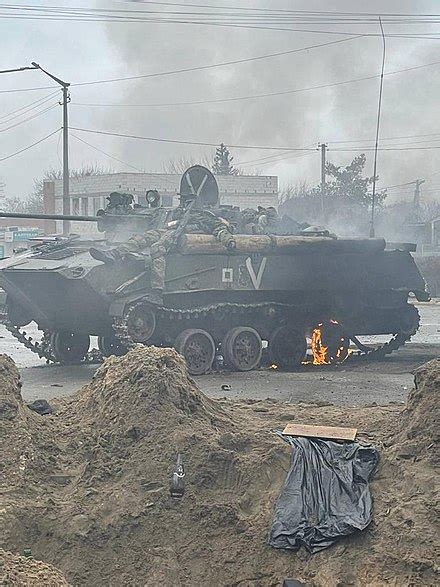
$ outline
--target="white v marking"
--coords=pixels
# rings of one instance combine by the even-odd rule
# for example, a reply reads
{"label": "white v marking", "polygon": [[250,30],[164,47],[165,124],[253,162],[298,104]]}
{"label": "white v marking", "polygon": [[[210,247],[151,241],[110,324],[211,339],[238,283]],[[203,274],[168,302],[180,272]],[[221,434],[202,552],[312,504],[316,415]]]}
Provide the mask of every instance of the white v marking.
{"label": "white v marking", "polygon": [[253,286],[257,291],[260,287],[266,264],[268,258],[263,257],[259,268],[256,276],[252,263],[251,257],[246,258],[246,266],[250,276]]}

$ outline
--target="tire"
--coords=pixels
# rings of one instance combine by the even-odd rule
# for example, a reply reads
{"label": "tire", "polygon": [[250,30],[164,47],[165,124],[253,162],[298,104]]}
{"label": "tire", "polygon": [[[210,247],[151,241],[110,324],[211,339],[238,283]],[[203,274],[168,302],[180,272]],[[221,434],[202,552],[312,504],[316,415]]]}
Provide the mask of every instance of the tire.
{"label": "tire", "polygon": [[186,362],[188,371],[192,375],[201,375],[206,373],[211,370],[215,356],[216,346],[212,337],[208,332],[200,329],[187,329],[180,333],[175,340],[174,347],[184,358]]}
{"label": "tire", "polygon": [[262,354],[262,341],[260,336],[257,331],[250,327],[235,327],[228,331],[222,342],[222,351],[225,361],[226,366],[238,371],[249,371],[254,369],[259,365]]}
{"label": "tire", "polygon": [[82,362],[87,355],[90,344],[90,339],[89,335],[85,334],[74,333],[66,331],[59,331],[51,335],[51,343],[53,354],[58,361],[65,364],[76,364]]}
{"label": "tire", "polygon": [[138,305],[129,311],[127,322],[128,333],[135,342],[138,343],[147,344],[151,339],[156,329],[156,318],[154,310],[148,305]]}
{"label": "tire", "polygon": [[292,329],[286,326],[279,326],[273,333],[270,338],[269,345],[269,356],[272,363],[283,370],[294,370],[304,361],[307,351],[307,341],[304,333],[298,330]]}
{"label": "tire", "polygon": [[28,325],[32,321],[32,317],[31,313],[7,294],[6,301],[7,316],[9,321],[14,325],[18,327],[23,327]]}
{"label": "tire", "polygon": [[312,342],[313,364],[333,364],[342,363],[349,355],[349,348],[350,338],[345,333],[341,325],[333,321],[321,323],[316,326],[312,333]]}
{"label": "tire", "polygon": [[99,336],[98,339],[98,347],[100,351],[104,357],[115,356],[121,356],[125,354],[127,350],[115,335]]}

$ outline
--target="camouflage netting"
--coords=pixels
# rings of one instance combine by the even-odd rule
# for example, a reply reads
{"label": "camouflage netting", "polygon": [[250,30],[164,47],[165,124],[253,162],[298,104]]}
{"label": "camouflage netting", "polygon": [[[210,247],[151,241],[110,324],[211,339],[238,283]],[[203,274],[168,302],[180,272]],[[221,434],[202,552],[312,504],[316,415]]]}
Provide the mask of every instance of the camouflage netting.
{"label": "camouflage netting", "polygon": [[[121,358],[110,358],[99,368],[91,383],[66,400],[55,402],[55,413],[43,417],[32,412],[21,402],[17,370],[10,359],[0,356],[0,387],[3,430],[5,486],[2,495],[4,513],[4,548],[18,553],[29,547],[36,558],[46,560],[59,567],[73,585],[216,585],[279,586],[284,577],[294,577],[311,585],[354,584],[428,585],[437,583],[435,563],[436,532],[434,528],[436,499],[431,453],[436,431],[433,420],[438,403],[439,361],[430,363],[417,373],[417,390],[412,393],[406,411],[396,406],[345,409],[332,406],[290,405],[269,401],[236,402],[206,398],[187,374],[181,357],[172,349],[137,347]],[[360,439],[372,442],[381,450],[381,466],[371,488],[375,503],[375,521],[366,531],[314,556],[301,551],[287,555],[266,546],[273,508],[289,466],[289,447],[270,431],[282,428],[288,420],[311,424],[357,426]],[[169,485],[177,453],[182,452],[187,475],[185,496],[180,500],[169,497]]]}

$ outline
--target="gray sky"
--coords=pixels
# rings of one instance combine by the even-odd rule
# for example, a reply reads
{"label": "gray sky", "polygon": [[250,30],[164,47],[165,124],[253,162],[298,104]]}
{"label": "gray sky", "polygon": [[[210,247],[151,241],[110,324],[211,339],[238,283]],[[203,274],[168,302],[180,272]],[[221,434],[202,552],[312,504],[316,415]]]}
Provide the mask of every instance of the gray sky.
{"label": "gray sky", "polygon": [[[329,142],[329,160],[339,165],[347,165],[358,152],[351,149],[374,144],[379,78],[322,89],[231,102],[174,106],[93,106],[89,104],[141,105],[222,99],[301,89],[379,74],[383,46],[380,36],[367,36],[328,46],[257,61],[180,74],[106,84],[79,86],[71,88],[70,124],[77,127],[171,139],[243,145],[314,147],[321,141]],[[0,69],[19,67],[35,61],[58,76],[73,83],[160,72],[275,53],[343,39],[344,35],[174,23],[72,22],[0,18],[2,46]],[[440,64],[385,77],[381,130],[383,148],[440,146],[439,108]],[[34,142],[62,126],[60,105],[27,122],[23,120],[55,104],[57,95],[28,112],[6,115],[52,93],[50,89],[0,94],[0,159]],[[214,151],[208,147],[179,145],[104,136],[71,131],[91,144],[134,166],[147,171],[161,171],[169,160],[184,157],[196,159]],[[245,171],[279,175],[281,184],[301,182],[318,183],[321,163],[317,152],[284,153],[267,160],[276,153],[268,150],[232,149],[236,163],[243,163]],[[386,34],[430,33],[439,39],[387,38],[386,73],[440,61],[440,24],[412,22],[404,25],[385,23]],[[425,197],[435,197],[436,186],[440,186],[440,150],[380,151],[378,165],[381,186],[392,185],[426,177]],[[25,197],[44,169],[61,166],[61,144],[59,133],[39,145],[0,164],[0,179],[6,184],[4,195]],[[358,11],[429,14],[439,13],[437,1],[332,1],[300,1],[266,0],[223,4],[206,1],[205,5],[319,11]],[[132,2],[29,2],[17,2],[17,6],[50,6],[159,11],[207,11],[201,8]],[[71,136],[70,159],[72,168],[94,162],[117,171],[130,171],[129,167],[110,159]],[[269,24],[269,15],[264,26],[369,34],[379,32],[378,23]],[[0,91],[53,85],[40,71],[0,76]],[[372,172],[373,152],[367,152],[368,173]],[[335,143],[366,139],[366,143]],[[402,196],[411,197],[407,187]]]}

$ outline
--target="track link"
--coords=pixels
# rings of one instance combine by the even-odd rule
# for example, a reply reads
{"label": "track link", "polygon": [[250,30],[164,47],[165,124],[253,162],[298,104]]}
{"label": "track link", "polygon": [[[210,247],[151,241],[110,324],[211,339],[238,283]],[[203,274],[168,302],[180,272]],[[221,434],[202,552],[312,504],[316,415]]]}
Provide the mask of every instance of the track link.
{"label": "track link", "polygon": [[[218,312],[225,314],[241,314],[245,317],[254,312],[264,310],[270,311],[275,310],[279,312],[295,310],[294,306],[288,304],[276,303],[243,304],[233,303],[225,303],[213,304],[193,309],[184,310],[152,305],[147,299],[142,299],[130,306],[124,317],[116,317],[113,322],[113,328],[118,339],[129,350],[137,344],[130,335],[128,329],[128,323],[131,313],[145,304],[150,308],[154,307],[158,318],[188,320],[202,317],[207,317]],[[415,312],[414,325],[409,331],[396,333],[387,343],[373,347],[369,347],[362,345],[356,355],[369,360],[379,360],[397,350],[412,338],[419,328],[420,318],[418,310],[413,306]]]}
{"label": "track link", "polygon": [[[51,336],[51,332],[44,331],[41,341],[34,341],[32,337],[27,335],[27,333],[19,327],[13,324],[4,316],[2,316],[1,322],[17,341],[29,350],[41,358],[45,359],[47,364],[52,363],[59,363],[53,352],[50,340]],[[81,363],[99,364],[104,361],[99,349],[92,349],[88,351],[87,355]]]}

